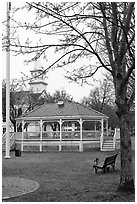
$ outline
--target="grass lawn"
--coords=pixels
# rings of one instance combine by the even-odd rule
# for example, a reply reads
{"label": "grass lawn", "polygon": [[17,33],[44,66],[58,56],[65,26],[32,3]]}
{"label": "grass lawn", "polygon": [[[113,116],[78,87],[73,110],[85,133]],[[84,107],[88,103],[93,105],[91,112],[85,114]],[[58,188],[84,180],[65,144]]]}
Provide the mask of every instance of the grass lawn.
{"label": "grass lawn", "polygon": [[[107,202],[105,201],[114,202],[134,202],[135,199],[133,194],[122,194],[117,191],[117,187],[119,183],[120,175],[119,177],[120,161],[120,156],[118,155],[116,162],[116,167],[115,171],[111,171],[105,174],[103,174],[100,170],[98,174],[94,173],[93,167],[94,161],[97,156],[100,160],[104,158],[108,155],[112,154],[112,152],[102,152],[93,150],[89,152],[60,152],[30,153],[22,153],[21,157],[14,157],[14,152],[11,152],[11,159],[2,159],[3,164],[2,167],[3,171],[2,172],[3,176],[19,177],[33,180],[39,183],[40,186],[39,189],[31,193],[18,197],[5,200],[7,202]],[[134,153],[133,154],[133,161],[135,160]]]}

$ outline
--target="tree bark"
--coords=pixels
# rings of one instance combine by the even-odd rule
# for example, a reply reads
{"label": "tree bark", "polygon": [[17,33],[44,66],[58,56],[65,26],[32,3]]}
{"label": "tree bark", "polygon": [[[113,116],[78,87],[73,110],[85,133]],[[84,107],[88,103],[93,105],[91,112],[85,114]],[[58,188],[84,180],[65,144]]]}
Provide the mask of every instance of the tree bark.
{"label": "tree bark", "polygon": [[[129,111],[127,112],[122,114],[118,114],[119,119],[120,123],[120,144],[121,162],[121,166],[120,179],[120,183],[118,187],[118,191],[129,192],[135,193],[134,192],[134,181],[133,174],[132,157],[132,150],[131,141],[130,126],[130,122]],[[118,113],[122,113],[122,111],[123,107],[120,110],[120,107]]]}
{"label": "tree bark", "polygon": [[129,192],[134,192],[134,178],[133,174],[132,157],[132,147],[131,143],[130,124],[130,108],[131,108],[128,103],[127,92],[127,83],[124,83],[125,73],[124,74],[125,66],[123,65],[124,66],[120,65],[122,66],[116,69],[119,71],[114,79],[115,89],[116,100],[117,110],[116,112],[118,116],[119,120],[120,128],[120,149],[121,163],[120,182],[119,186],[118,187],[118,191]]}

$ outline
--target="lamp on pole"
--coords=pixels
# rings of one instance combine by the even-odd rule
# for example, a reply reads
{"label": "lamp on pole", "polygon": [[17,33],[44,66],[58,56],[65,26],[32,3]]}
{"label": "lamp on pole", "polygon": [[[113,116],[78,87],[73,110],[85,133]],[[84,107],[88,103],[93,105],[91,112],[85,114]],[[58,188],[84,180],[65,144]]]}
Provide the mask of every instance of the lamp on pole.
{"label": "lamp on pole", "polygon": [[6,33],[7,35],[6,52],[6,153],[5,158],[10,158],[10,16],[11,2],[7,2],[7,29]]}

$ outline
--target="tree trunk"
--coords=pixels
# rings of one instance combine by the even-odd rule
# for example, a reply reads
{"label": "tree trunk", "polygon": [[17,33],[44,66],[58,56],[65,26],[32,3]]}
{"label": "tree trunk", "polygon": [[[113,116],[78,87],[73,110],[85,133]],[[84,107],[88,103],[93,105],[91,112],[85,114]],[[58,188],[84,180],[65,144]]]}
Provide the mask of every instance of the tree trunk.
{"label": "tree trunk", "polygon": [[[130,192],[134,192],[134,183],[133,172],[132,159],[132,155],[131,138],[130,132],[129,119],[129,113],[119,114],[120,128],[120,143],[121,161],[121,167],[120,180],[120,184],[118,188],[118,191]],[[121,112],[121,110],[118,111]]]}
{"label": "tree trunk", "polygon": [[126,71],[125,63],[125,59],[123,59],[123,63],[119,62],[119,66],[116,67],[116,71],[117,69],[118,71],[115,77],[114,75],[115,94],[116,98],[117,112],[116,112],[118,116],[120,125],[120,149],[121,163],[120,182],[118,189],[118,191],[129,192],[134,192],[134,178],[133,174],[132,157],[131,135],[130,132],[130,107],[128,102],[127,93],[127,81],[123,80],[125,79],[125,69]]}
{"label": "tree trunk", "polygon": [[13,124],[14,132],[16,132],[16,120],[15,120],[11,118],[10,119],[11,123]]}
{"label": "tree trunk", "polygon": [[14,131],[15,133],[16,131],[16,123],[17,122],[13,123]]}

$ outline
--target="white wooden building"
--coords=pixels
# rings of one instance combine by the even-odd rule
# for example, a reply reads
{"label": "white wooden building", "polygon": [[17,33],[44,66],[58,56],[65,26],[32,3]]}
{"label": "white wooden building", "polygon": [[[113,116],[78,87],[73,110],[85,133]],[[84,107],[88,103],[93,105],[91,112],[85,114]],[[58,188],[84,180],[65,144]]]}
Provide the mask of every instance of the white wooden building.
{"label": "white wooden building", "polygon": [[22,132],[17,132],[15,140],[17,144],[21,144],[21,151],[25,151],[26,147],[35,146],[39,147],[39,151],[43,151],[45,146],[57,146],[59,151],[62,151],[63,146],[78,146],[79,151],[83,151],[84,145],[96,144],[102,150],[104,138],[108,137],[108,118],[106,115],[92,109],[90,109],[78,103],[72,102],[64,102],[60,101],[57,103],[45,104],[32,111],[20,116],[20,117],[16,118],[17,125],[22,123]]}

